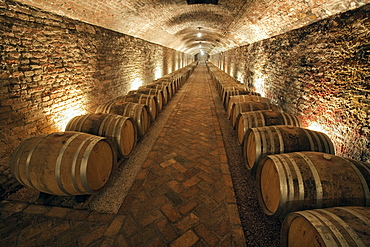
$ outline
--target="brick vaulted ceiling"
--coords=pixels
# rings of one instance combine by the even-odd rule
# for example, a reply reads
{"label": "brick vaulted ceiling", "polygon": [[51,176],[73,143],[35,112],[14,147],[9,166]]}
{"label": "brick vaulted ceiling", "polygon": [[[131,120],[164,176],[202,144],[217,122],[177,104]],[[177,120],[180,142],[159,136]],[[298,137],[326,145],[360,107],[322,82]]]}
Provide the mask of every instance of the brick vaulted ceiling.
{"label": "brick vaulted ceiling", "polygon": [[[370,0],[218,0],[218,4],[190,4],[185,0],[17,0],[26,4],[40,8],[44,10],[123,33],[191,54],[199,53],[199,43],[207,54],[218,53],[239,46],[248,44],[286,32],[309,24],[332,15],[354,9],[370,2]],[[196,36],[200,29],[201,37]],[[213,1],[199,1],[208,3]]]}

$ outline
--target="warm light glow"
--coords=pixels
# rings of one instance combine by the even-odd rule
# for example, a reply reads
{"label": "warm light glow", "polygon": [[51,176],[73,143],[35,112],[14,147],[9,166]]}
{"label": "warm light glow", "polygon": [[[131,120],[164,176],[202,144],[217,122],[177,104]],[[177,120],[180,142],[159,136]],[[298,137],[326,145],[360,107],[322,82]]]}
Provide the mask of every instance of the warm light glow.
{"label": "warm light glow", "polygon": [[243,75],[239,70],[237,73],[237,80],[242,83],[244,83],[243,79]]}
{"label": "warm light glow", "polygon": [[130,91],[132,90],[136,90],[141,86],[143,85],[143,80],[142,82],[141,78],[135,78],[133,82],[131,84]]}
{"label": "warm light glow", "polygon": [[163,75],[163,67],[161,66],[157,66],[155,69],[155,80],[162,77]]}
{"label": "warm light glow", "polygon": [[55,113],[53,119],[55,123],[55,127],[57,128],[57,131],[64,131],[69,121],[73,118],[77,116],[79,116],[87,114],[87,112],[84,108],[84,104],[81,102],[75,102],[73,105],[73,103],[68,105],[65,110]]}
{"label": "warm light glow", "polygon": [[265,97],[266,93],[265,95],[265,81],[263,77],[259,77],[254,80],[254,86],[256,90],[256,92],[261,94],[262,97]]}
{"label": "warm light glow", "polygon": [[198,37],[200,38],[202,35],[201,33],[198,33],[197,36]]}
{"label": "warm light glow", "polygon": [[199,48],[202,48],[202,45],[199,45]]}
{"label": "warm light glow", "polygon": [[203,50],[200,50],[200,54],[203,55],[204,55],[204,54]]}
{"label": "warm light glow", "polygon": [[308,129],[316,131],[326,133],[324,134],[329,134],[328,131],[326,131],[324,127],[322,127],[324,126],[316,122],[312,122],[308,124]]}

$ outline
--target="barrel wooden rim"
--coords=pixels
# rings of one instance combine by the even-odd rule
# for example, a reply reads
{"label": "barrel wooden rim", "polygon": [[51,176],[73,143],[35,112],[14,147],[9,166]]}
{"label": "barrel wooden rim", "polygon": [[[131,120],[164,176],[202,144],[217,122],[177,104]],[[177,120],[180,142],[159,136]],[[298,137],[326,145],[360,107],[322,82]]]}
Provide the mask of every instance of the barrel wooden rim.
{"label": "barrel wooden rim", "polygon": [[236,121],[236,126],[237,140],[239,145],[243,145],[243,144],[245,137],[246,127],[245,129],[244,119],[242,115],[243,114],[239,114]]}
{"label": "barrel wooden rim", "polygon": [[254,136],[260,134],[255,132],[252,127],[252,129],[248,130],[248,131],[245,137],[244,146],[243,151],[244,149],[244,155],[246,163],[246,166],[248,170],[253,170],[255,167],[256,157],[259,157],[261,153],[261,147],[260,138]]}
{"label": "barrel wooden rim", "polygon": [[257,190],[259,202],[264,212],[269,215],[273,215],[278,209],[280,204],[281,198],[280,199],[281,191],[281,176],[278,170],[280,168],[276,166],[274,161],[268,158],[262,160],[257,172],[257,182],[258,180]]}

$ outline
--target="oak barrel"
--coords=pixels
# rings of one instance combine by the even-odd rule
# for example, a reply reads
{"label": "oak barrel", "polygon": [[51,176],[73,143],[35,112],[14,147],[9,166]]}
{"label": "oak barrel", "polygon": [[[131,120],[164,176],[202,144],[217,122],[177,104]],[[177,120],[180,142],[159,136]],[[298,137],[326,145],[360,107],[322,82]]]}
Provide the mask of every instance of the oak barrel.
{"label": "oak barrel", "polygon": [[34,188],[42,192],[54,195],[75,195],[94,194],[105,185],[115,164],[116,156],[112,147],[106,138],[80,132],[66,131],[39,136],[23,141],[13,153],[10,166],[12,175],[22,184],[29,187]]}
{"label": "oak barrel", "polygon": [[335,154],[335,152],[333,144],[329,137],[324,133],[311,130],[299,127],[282,125],[251,128],[246,132],[243,148],[244,156],[246,163],[247,170],[255,170],[260,160],[267,155],[303,151],[314,151]]}
{"label": "oak barrel", "polygon": [[129,117],[135,120],[136,125],[137,129],[138,137],[142,137],[146,133],[150,126],[150,116],[148,108],[146,105],[137,103],[129,102],[117,102],[113,101],[99,106],[96,111],[96,113],[107,113],[116,114]]}
{"label": "oak barrel", "polygon": [[342,206],[370,206],[370,194],[369,190],[370,180],[370,164],[329,154],[318,152],[295,152],[282,154],[270,155],[263,159],[258,166],[257,175],[257,193],[260,206],[266,214],[282,218],[291,212],[309,209]]}
{"label": "oak barrel", "polygon": [[161,78],[153,82],[153,84],[164,86],[167,86],[168,88],[169,94],[169,98],[171,98],[175,95],[176,91],[176,85],[169,79]]}
{"label": "oak barrel", "polygon": [[157,104],[159,108],[158,111],[161,112],[163,108],[163,106],[167,104],[167,102],[165,102],[166,98],[165,100],[163,92],[161,89],[157,89],[144,87],[140,87],[137,91],[137,93],[141,94],[154,95],[156,98]]}
{"label": "oak barrel", "polygon": [[230,98],[227,107],[227,116],[230,120],[232,107],[235,102],[245,102],[250,101],[259,102],[270,103],[270,99],[269,98],[253,95],[237,95],[233,96],[230,96]]}
{"label": "oak barrel", "polygon": [[245,133],[246,133],[248,129],[255,127],[259,127],[275,125],[290,125],[300,127],[302,127],[302,124],[299,118],[291,114],[286,113],[282,112],[267,110],[262,110],[264,111],[243,112],[237,117],[236,122],[236,127],[237,140],[240,146],[242,145],[245,137]]}
{"label": "oak barrel", "polygon": [[151,84],[140,87],[141,88],[149,88],[154,89],[161,90],[163,95],[163,104],[164,106],[167,105],[170,99],[169,91],[168,86],[162,83],[163,84]]}
{"label": "oak barrel", "polygon": [[227,110],[228,108],[229,102],[231,97],[236,96],[242,95],[251,96],[257,96],[261,97],[259,93],[254,92],[249,89],[244,90],[242,89],[236,89],[234,90],[230,90],[225,92],[225,96],[223,100],[223,104],[225,109]]}
{"label": "oak barrel", "polygon": [[359,246],[363,247],[370,246],[370,207],[334,207],[332,208],[309,210],[291,213],[287,216],[282,225],[281,236],[281,246],[285,247],[320,246],[351,246],[349,247]]}
{"label": "oak barrel", "polygon": [[278,106],[270,103],[262,102],[249,101],[245,102],[234,102],[231,108],[231,113],[230,118],[232,125],[234,129],[236,125],[236,120],[238,115],[243,112],[258,111],[265,110],[282,111],[282,109]]}
{"label": "oak barrel", "polygon": [[136,123],[132,118],[119,115],[115,114],[99,113],[93,113],[81,116],[77,116],[71,119],[67,125],[65,131],[75,131],[87,133],[105,137],[110,140],[115,144],[119,158],[127,158],[134,148],[137,141],[137,134]]}
{"label": "oak barrel", "polygon": [[159,112],[159,106],[158,108],[156,97],[152,95],[143,94],[139,93],[134,93],[136,94],[131,94],[120,97],[116,99],[116,102],[131,102],[136,103],[143,104],[147,106],[150,114],[151,120],[152,121],[154,121],[156,119]]}

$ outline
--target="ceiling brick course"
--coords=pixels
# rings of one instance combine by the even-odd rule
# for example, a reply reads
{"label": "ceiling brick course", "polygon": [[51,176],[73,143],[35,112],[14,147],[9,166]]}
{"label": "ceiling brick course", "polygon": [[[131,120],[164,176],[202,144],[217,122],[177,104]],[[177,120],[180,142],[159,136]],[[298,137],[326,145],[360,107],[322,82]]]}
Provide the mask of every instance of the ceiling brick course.
{"label": "ceiling brick course", "polygon": [[[199,53],[199,42],[203,42],[202,49],[209,54],[218,53],[236,47],[256,42],[312,23],[335,14],[357,8],[370,2],[370,0],[244,0],[219,0],[218,5],[210,4],[188,4],[186,0],[63,0],[18,0],[21,2],[51,12],[123,33],[191,54]],[[202,28],[202,40],[197,39],[198,27]]]}

